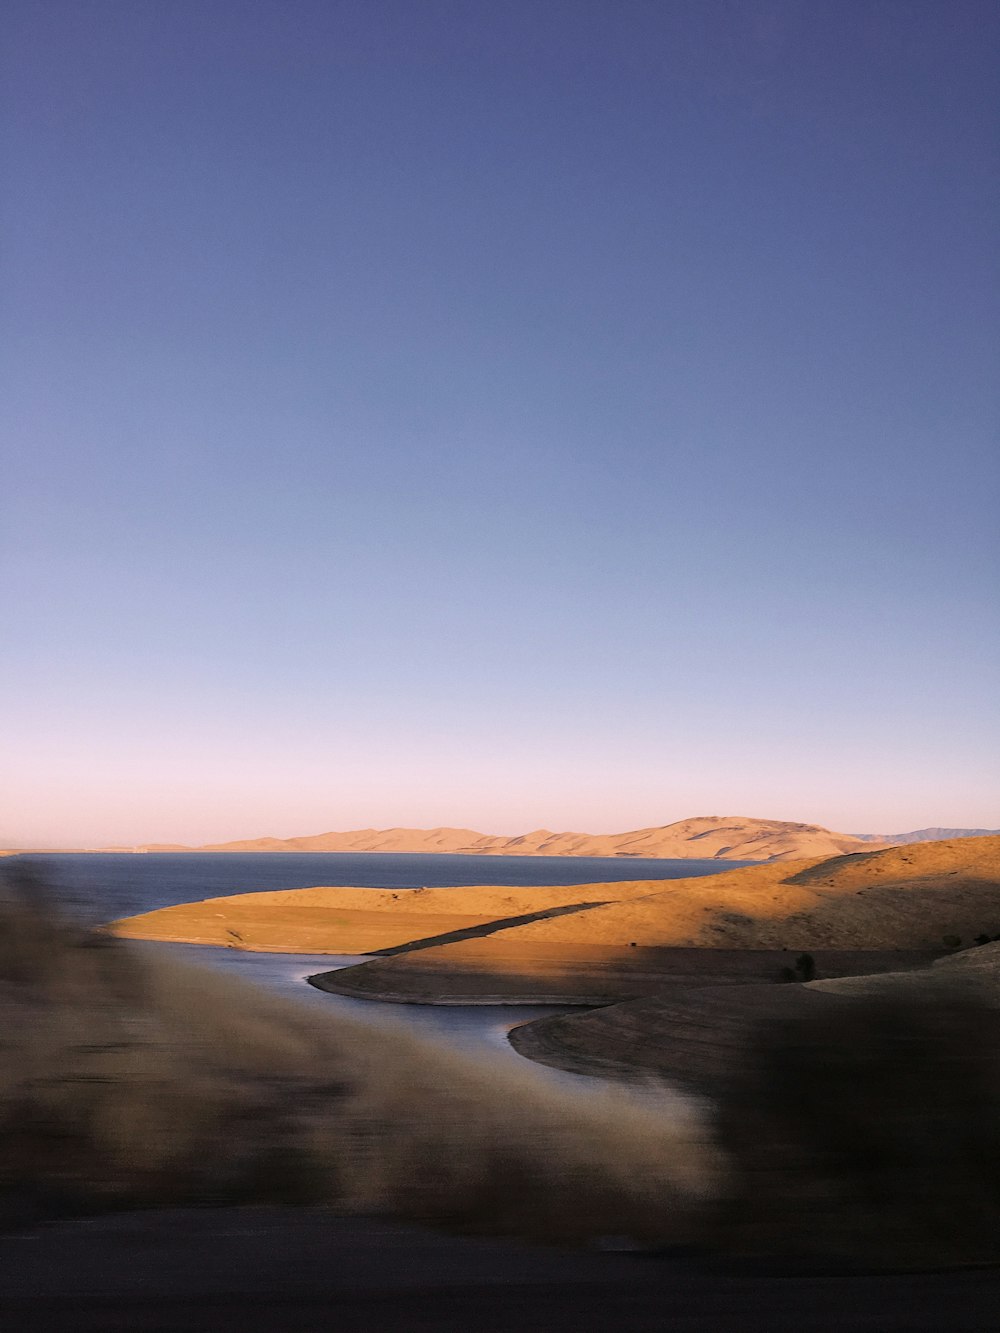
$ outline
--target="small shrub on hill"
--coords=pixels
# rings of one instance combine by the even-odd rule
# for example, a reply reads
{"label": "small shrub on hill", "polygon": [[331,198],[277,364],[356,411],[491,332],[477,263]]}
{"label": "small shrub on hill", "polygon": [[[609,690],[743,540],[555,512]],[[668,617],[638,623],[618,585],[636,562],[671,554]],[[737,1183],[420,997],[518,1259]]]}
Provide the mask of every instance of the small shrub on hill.
{"label": "small shrub on hill", "polygon": [[794,967],[783,967],[780,972],[780,980],[789,983],[798,982],[803,983],[811,981],[816,977],[815,960],[811,954],[804,953],[796,959]]}

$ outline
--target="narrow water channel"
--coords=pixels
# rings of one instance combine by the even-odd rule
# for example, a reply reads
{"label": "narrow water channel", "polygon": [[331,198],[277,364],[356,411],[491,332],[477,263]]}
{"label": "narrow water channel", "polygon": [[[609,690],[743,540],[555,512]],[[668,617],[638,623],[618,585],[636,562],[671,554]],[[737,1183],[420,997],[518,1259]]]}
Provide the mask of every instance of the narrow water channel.
{"label": "narrow water channel", "polygon": [[525,1059],[509,1044],[508,1033],[513,1027],[540,1017],[580,1011],[580,1007],[528,1005],[444,1006],[401,1004],[362,999],[323,992],[307,983],[309,975],[351,966],[368,960],[360,955],[256,953],[220,947],[144,941],[140,948],[169,951],[175,957],[246,979],[269,991],[336,1015],[340,1014],[374,1025],[403,1027],[444,1046],[472,1055],[536,1071],[540,1077],[582,1087],[603,1082],[586,1076],[562,1072]]}

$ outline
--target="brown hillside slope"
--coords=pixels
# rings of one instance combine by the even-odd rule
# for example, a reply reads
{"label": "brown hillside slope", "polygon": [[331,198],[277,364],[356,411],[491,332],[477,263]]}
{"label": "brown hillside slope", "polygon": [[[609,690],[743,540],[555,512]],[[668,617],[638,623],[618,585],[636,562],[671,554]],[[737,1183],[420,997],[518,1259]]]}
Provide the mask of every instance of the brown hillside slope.
{"label": "brown hillside slope", "polygon": [[[784,970],[795,961],[795,954],[782,949],[729,949],[651,948],[521,941],[516,948],[506,947],[502,934],[416,949],[311,977],[310,982],[320,989],[357,998],[423,1004],[505,1004],[614,1005],[623,1000],[709,986],[729,987],[741,992],[751,987],[773,990]],[[865,975],[926,966],[936,957],[932,951],[868,950],[815,950],[817,975],[829,977]]]}
{"label": "brown hillside slope", "polygon": [[469,829],[440,827],[432,829],[392,828],[382,830],[371,828],[282,839],[270,837],[206,845],[198,850],[213,851],[322,851],[439,852],[479,851],[476,842],[486,836]]}
{"label": "brown hillside slope", "polygon": [[451,887],[405,890],[323,887],[234,895],[170,907],[113,922],[108,929],[117,936],[238,947],[263,952],[359,954],[394,948],[416,940],[482,927],[496,921],[608,900],[649,891],[648,881],[596,885],[515,888],[504,886]]}
{"label": "brown hillside slope", "polygon": [[708,877],[650,885],[650,891],[567,917],[520,926],[498,938],[507,950],[524,941],[625,945],[748,948],[829,948],[920,949],[940,947],[946,934],[972,940],[978,933],[1000,933],[1000,837],[978,837],[894,848],[796,865],[778,864],[748,867]]}
{"label": "brown hillside slope", "polygon": [[[238,895],[168,908],[113,923],[114,933],[136,937],[229,945],[265,951],[356,953],[377,951],[513,918],[511,926],[493,937],[482,953],[516,957],[529,945],[581,944],[622,947],[932,949],[941,947],[945,934],[970,938],[1000,932],[1000,836],[924,844],[800,863],[751,866],[703,878],[535,888],[478,886],[401,891],[340,888],[318,888]],[[545,913],[544,918],[521,924],[516,918]],[[586,910],[556,913],[577,904]]]}
{"label": "brown hillside slope", "polygon": [[[542,1063],[573,1072],[596,1073],[628,1081],[656,1076],[711,1094],[723,1088],[759,1026],[803,1014],[821,1014],[846,1001],[914,994],[914,986],[924,993],[954,997],[957,985],[973,984],[984,1001],[1000,1007],[1000,943],[992,943],[940,958],[929,965],[914,968],[915,956],[896,954],[899,965],[907,963],[907,970],[841,976],[800,985],[720,985],[718,976],[706,975],[702,984],[680,984],[582,1014],[546,1017],[514,1029],[509,1039],[519,1052]],[[816,954],[817,969],[823,974],[830,955]]]}
{"label": "brown hillside slope", "polygon": [[590,856],[626,856],[656,858],[698,858],[746,861],[768,861],[833,855],[872,847],[872,843],[852,835],[833,833],[817,825],[742,817],[711,816],[688,819],[667,825],[610,834],[558,832],[542,829],[512,837],[483,834],[470,829],[441,827],[427,830],[404,828],[354,830],[287,839],[265,838],[208,845],[200,850],[219,851],[334,851],[418,853],[423,852],[504,855]]}
{"label": "brown hillside slope", "polygon": [[715,986],[708,977],[704,986],[672,989],[658,995],[643,996],[584,1013],[546,1017],[513,1029],[509,1040],[518,1052],[540,1063],[574,1073],[595,1074],[628,1082],[658,1077],[701,1093],[715,1094],[741,1058],[757,1025],[834,1002],[807,987],[786,985]]}
{"label": "brown hillside slope", "polygon": [[[432,1003],[437,995],[445,1002],[550,998],[575,1000],[625,998],[675,984],[676,960],[670,955],[679,947],[703,954],[704,984],[713,982],[718,950],[787,951],[792,962],[796,951],[899,951],[929,955],[944,950],[946,936],[970,941],[982,933],[1000,934],[1000,838],[972,838],[800,864],[749,867],[711,877],[645,885],[622,900],[503,929],[487,937],[420,949],[338,973],[330,988],[378,997]],[[837,972],[885,971],[891,962],[874,967],[842,967]],[[601,886],[589,886],[589,896],[599,898]],[[900,958],[899,967],[913,966],[913,960]]]}

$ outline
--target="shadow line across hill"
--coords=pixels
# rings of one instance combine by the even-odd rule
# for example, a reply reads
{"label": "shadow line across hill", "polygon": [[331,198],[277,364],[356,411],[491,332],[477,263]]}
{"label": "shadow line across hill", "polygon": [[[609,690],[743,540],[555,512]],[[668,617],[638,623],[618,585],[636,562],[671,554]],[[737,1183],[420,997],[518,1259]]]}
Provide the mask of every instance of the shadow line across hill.
{"label": "shadow line across hill", "polygon": [[575,913],[606,905],[606,901],[588,901],[502,918],[475,926],[450,931],[409,941],[399,945],[368,951],[371,957],[388,957],[428,948],[480,938],[518,926],[556,917]]}

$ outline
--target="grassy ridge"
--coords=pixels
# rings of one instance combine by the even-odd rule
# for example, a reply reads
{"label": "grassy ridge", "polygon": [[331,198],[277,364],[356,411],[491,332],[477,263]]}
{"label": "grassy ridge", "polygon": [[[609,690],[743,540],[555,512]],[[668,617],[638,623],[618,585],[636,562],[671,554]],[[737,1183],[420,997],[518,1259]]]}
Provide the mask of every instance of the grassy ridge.
{"label": "grassy ridge", "polygon": [[645,882],[631,881],[593,886],[510,887],[506,886],[443,887],[400,890],[324,886],[230,895],[155,910],[109,923],[108,930],[121,937],[241,947],[261,952],[368,953],[393,949],[424,939],[509,921],[519,923],[531,916],[610,901],[650,890]]}
{"label": "grassy ridge", "polygon": [[[491,936],[480,957],[495,951],[496,971],[505,972],[504,957],[538,948],[585,945],[615,948],[843,949],[924,950],[942,947],[945,935],[973,939],[981,932],[1000,933],[1000,837],[975,837],[797,862],[760,865],[689,879],[520,888],[470,886],[403,891],[324,887],[236,895],[174,906],[115,922],[108,928],[123,936],[227,945],[266,951],[355,953],[397,950],[408,944],[439,941],[442,936]],[[403,990],[409,968],[424,965],[411,954],[390,970]]]}

